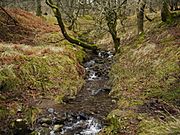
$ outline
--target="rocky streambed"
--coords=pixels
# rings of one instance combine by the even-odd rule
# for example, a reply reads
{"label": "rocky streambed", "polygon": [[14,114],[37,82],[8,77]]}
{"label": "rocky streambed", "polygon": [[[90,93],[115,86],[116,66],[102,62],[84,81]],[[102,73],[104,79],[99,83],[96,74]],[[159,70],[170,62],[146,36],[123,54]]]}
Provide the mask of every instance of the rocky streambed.
{"label": "rocky streambed", "polygon": [[[101,51],[96,55],[94,54],[90,56],[89,60],[84,63],[84,66],[86,70],[86,75],[85,79],[86,83],[76,96],[75,98],[68,99],[64,100],[64,104],[57,104],[47,108],[47,110],[38,118],[34,127],[33,128],[34,134],[41,135],[95,135],[99,133],[107,123],[106,122],[106,117],[110,112],[110,111],[116,107],[115,100],[108,95],[112,88],[108,84],[108,72],[110,68],[112,61],[113,54],[111,52]],[[21,134],[26,134],[22,130],[17,129],[16,134],[20,135]],[[48,105],[48,100],[47,103]]]}

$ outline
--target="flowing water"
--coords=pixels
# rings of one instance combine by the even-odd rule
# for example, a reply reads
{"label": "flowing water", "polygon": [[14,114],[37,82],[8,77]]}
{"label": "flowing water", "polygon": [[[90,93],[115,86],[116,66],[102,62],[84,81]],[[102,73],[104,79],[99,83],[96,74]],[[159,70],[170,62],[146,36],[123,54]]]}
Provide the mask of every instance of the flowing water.
{"label": "flowing water", "polygon": [[46,113],[39,117],[35,125],[34,129],[38,135],[95,135],[101,131],[106,124],[106,117],[110,112],[110,111],[116,107],[114,101],[109,95],[111,88],[108,84],[108,72],[110,68],[112,61],[113,54],[111,52],[101,51],[98,55],[92,54],[88,61],[83,64],[86,70],[86,75],[85,79],[86,83],[76,96],[75,98],[66,100],[65,104],[61,104],[55,105],[49,108],[47,108]]}

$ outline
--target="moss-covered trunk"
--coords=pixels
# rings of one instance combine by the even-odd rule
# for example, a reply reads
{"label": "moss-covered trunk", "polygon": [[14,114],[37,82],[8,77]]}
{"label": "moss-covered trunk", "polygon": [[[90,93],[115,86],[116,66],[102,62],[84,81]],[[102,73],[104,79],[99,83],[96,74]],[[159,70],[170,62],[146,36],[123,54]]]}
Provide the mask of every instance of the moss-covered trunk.
{"label": "moss-covered trunk", "polygon": [[42,15],[41,4],[41,0],[36,0],[36,14],[37,16],[41,16]]}
{"label": "moss-covered trunk", "polygon": [[67,32],[61,16],[60,9],[59,11],[58,7],[53,4],[52,0],[46,0],[46,4],[50,6],[51,7],[58,22],[58,24],[60,28],[62,33],[66,40],[68,40],[70,43],[75,44],[84,48],[89,49],[95,51],[97,50],[97,46],[88,44],[84,42],[74,38],[70,37]]}
{"label": "moss-covered trunk", "polygon": [[110,9],[107,8],[105,9],[106,13],[106,17],[107,25],[109,29],[109,31],[112,37],[114,45],[115,50],[117,53],[120,45],[120,38],[117,37],[117,32],[116,28],[117,24],[117,15],[116,11],[113,10],[115,9],[108,8]]}
{"label": "moss-covered trunk", "polygon": [[168,8],[168,5],[167,0],[163,0],[163,3],[161,11],[161,19],[163,22],[167,22],[171,20],[172,18],[172,16]]}
{"label": "moss-covered trunk", "polygon": [[146,1],[145,0],[141,0],[139,4],[139,8],[137,8],[137,20],[138,34],[140,34],[144,32],[144,10],[146,3]]}

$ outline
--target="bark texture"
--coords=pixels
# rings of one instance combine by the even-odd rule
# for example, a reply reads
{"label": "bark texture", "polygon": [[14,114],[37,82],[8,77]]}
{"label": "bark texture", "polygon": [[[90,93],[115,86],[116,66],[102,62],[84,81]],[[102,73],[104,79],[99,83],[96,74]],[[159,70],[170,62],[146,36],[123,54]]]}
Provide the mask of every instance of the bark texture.
{"label": "bark texture", "polygon": [[140,34],[144,32],[144,10],[146,3],[146,1],[145,0],[141,0],[139,3],[139,7],[137,9],[137,20],[138,34]]}
{"label": "bark texture", "polygon": [[106,8],[108,9],[105,9],[106,13],[105,15],[106,17],[107,25],[109,29],[109,31],[112,37],[114,45],[115,50],[117,53],[120,45],[120,38],[117,37],[117,32],[116,28],[117,24],[117,14],[114,10],[110,8],[111,9]]}
{"label": "bark texture", "polygon": [[42,15],[41,4],[41,0],[36,0],[36,14],[37,16],[41,16]]}
{"label": "bark texture", "polygon": [[167,0],[163,0],[163,5],[161,11],[161,19],[163,22],[167,22],[167,21],[172,19],[172,17],[170,11],[169,12]]}

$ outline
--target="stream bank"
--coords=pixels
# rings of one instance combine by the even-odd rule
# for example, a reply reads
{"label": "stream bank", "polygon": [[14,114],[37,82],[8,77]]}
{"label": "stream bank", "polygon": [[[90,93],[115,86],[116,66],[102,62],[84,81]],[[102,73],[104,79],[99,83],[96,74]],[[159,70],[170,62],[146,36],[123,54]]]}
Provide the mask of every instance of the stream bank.
{"label": "stream bank", "polygon": [[[46,135],[95,135],[100,132],[107,123],[106,118],[107,116],[116,106],[115,100],[110,97],[109,94],[111,88],[108,82],[109,80],[108,74],[110,67],[112,63],[113,53],[105,51],[100,51],[97,55],[91,54],[89,58],[83,65],[86,71],[85,79],[85,83],[81,90],[77,94],[75,98],[68,99],[64,99],[63,104],[56,104],[52,106],[45,109],[44,113],[40,116],[38,118],[32,130],[34,134]],[[20,135],[22,131],[17,129],[16,134]],[[47,105],[49,104],[48,101],[45,101]]]}

